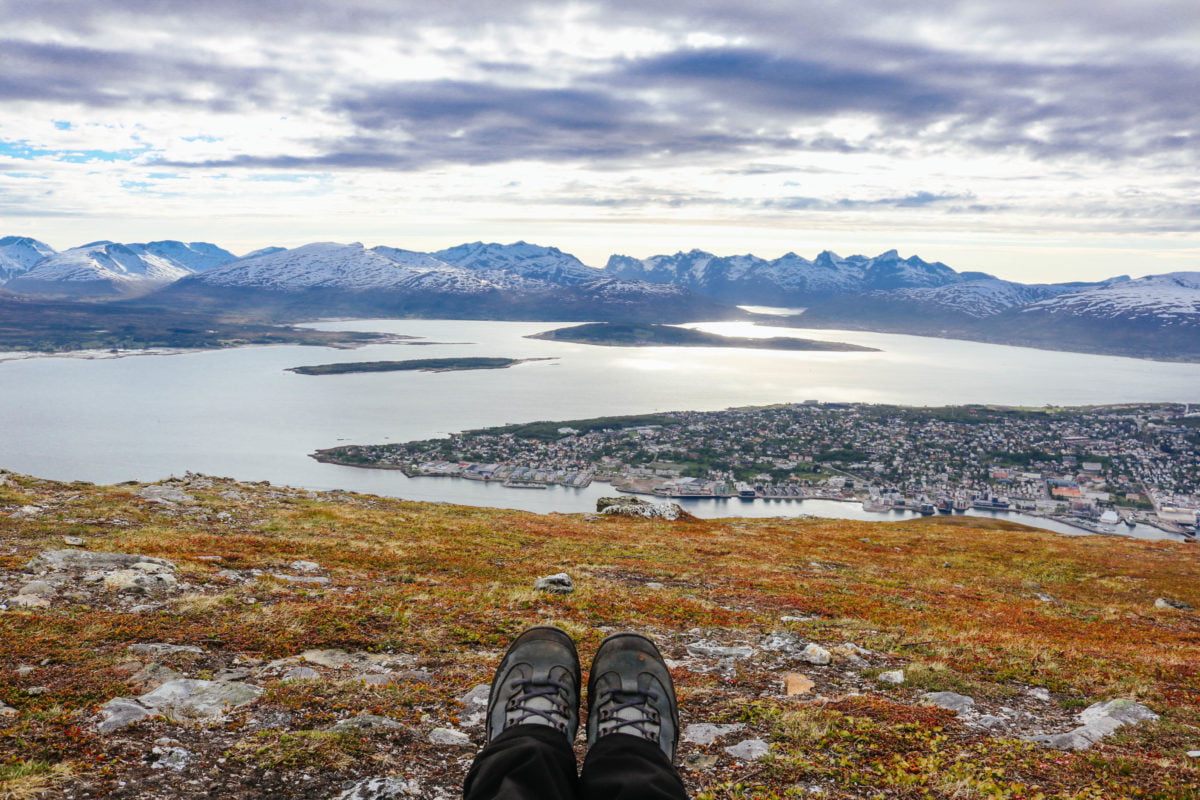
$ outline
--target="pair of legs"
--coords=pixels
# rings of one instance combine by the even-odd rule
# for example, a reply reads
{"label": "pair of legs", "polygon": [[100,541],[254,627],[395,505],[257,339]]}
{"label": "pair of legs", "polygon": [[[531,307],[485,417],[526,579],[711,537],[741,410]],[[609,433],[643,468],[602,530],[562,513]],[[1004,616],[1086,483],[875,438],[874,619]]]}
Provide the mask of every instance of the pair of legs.
{"label": "pair of legs", "polygon": [[464,800],[684,800],[687,795],[674,763],[679,724],[677,706],[671,677],[656,647],[648,638],[632,633],[614,634],[603,641],[593,662],[588,685],[587,758],[577,776],[573,744],[579,721],[581,673],[577,654],[570,636],[556,627],[537,627],[527,630],[513,642],[497,670],[490,692],[486,724],[488,742],[475,759],[464,785]]}

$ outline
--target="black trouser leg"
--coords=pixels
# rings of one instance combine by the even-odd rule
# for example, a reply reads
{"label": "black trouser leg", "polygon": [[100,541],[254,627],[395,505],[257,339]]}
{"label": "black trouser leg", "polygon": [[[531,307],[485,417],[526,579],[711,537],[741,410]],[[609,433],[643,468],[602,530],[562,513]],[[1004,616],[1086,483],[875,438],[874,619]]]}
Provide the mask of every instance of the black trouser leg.
{"label": "black trouser leg", "polygon": [[590,749],[585,759],[580,778],[580,800],[686,800],[686,792],[680,775],[658,744],[632,735],[615,733],[601,737]]}
{"label": "black trouser leg", "polygon": [[504,730],[482,749],[475,759],[465,781],[463,793],[464,800],[577,800],[578,782],[574,752],[563,733],[548,726],[537,724],[522,724]]}

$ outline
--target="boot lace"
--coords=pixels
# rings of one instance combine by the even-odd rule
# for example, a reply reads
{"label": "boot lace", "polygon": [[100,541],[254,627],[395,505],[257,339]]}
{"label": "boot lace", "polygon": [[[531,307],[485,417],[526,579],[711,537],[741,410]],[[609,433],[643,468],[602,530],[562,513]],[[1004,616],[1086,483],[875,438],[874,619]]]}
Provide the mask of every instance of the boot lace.
{"label": "boot lace", "polygon": [[651,704],[659,700],[659,695],[655,692],[644,690],[630,690],[611,689],[601,692],[597,708],[599,715],[599,728],[602,735],[619,732],[634,733],[645,739],[657,742],[659,738],[660,726],[660,712]]}
{"label": "boot lace", "polygon": [[519,679],[508,684],[515,691],[506,704],[505,728],[528,722],[549,725],[568,734],[569,704],[567,699],[572,688],[565,683],[551,677],[544,680]]}

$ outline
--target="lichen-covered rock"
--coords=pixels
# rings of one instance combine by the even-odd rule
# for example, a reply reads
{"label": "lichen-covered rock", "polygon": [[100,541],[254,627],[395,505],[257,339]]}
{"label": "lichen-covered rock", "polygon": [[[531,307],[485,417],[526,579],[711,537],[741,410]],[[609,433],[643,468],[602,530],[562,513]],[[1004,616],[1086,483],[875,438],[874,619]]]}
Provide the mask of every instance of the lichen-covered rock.
{"label": "lichen-covered rock", "polygon": [[156,712],[146,708],[132,698],[119,697],[110,700],[98,709],[101,719],[97,726],[97,730],[102,734],[106,734],[148,718],[157,716]]}
{"label": "lichen-covered rock", "polygon": [[194,645],[179,645],[167,643],[140,643],[129,645],[127,649],[136,653],[155,656],[185,653],[201,654],[204,652],[202,648]]}
{"label": "lichen-covered rock", "polygon": [[603,515],[610,515],[671,520],[691,519],[691,515],[684,511],[679,504],[671,502],[654,503],[639,498],[622,496],[600,498],[597,502],[597,511]]}
{"label": "lichen-covered rock", "polygon": [[253,702],[264,692],[261,688],[245,683],[212,681],[193,679],[177,679],[164,684],[137,699],[141,704],[166,715],[201,719],[219,718],[231,709]]}
{"label": "lichen-covered rock", "polygon": [[430,732],[428,739],[430,743],[444,746],[467,747],[473,746],[469,736],[464,732],[449,728],[437,728]]}
{"label": "lichen-covered rock", "polygon": [[572,578],[566,573],[559,573],[538,578],[535,583],[534,589],[538,591],[561,594],[568,594],[573,592],[575,587]]}
{"label": "lichen-covered rock", "polygon": [[1079,714],[1080,726],[1068,732],[1057,734],[1045,734],[1027,737],[1027,739],[1051,748],[1065,750],[1086,750],[1124,725],[1156,720],[1160,717],[1147,707],[1130,699],[1123,698],[1094,704]]}
{"label": "lichen-covered rock", "polygon": [[135,494],[140,497],[149,501],[169,504],[189,502],[193,502],[195,498],[179,489],[167,486],[151,485],[138,490]]}
{"label": "lichen-covered rock", "polygon": [[355,731],[396,730],[406,728],[402,723],[384,716],[372,714],[362,714],[334,724],[329,730],[338,732]]}
{"label": "lichen-covered rock", "polygon": [[905,679],[905,674],[903,670],[892,670],[882,672],[877,676],[877,680],[884,683],[897,684],[903,684]]}
{"label": "lichen-covered rock", "polygon": [[681,733],[681,739],[685,742],[692,743],[704,746],[714,743],[717,739],[744,729],[744,724],[740,723],[717,724],[711,723],[694,723],[686,726]]}
{"label": "lichen-covered rock", "polygon": [[747,658],[753,654],[753,649],[748,646],[725,646],[706,641],[699,641],[686,646],[688,654],[695,657],[706,658]]}
{"label": "lichen-covered rock", "polygon": [[348,786],[332,800],[399,800],[403,798],[419,796],[421,792],[418,782],[414,780],[403,780],[392,777],[383,776],[361,779]]}
{"label": "lichen-covered rock", "polygon": [[754,761],[762,758],[769,754],[769,745],[764,741],[760,739],[751,739],[724,748],[725,752],[737,759],[745,761]]}
{"label": "lichen-covered rock", "polygon": [[811,664],[821,666],[830,664],[832,660],[831,653],[824,648],[814,643],[809,643],[800,654],[801,659]]}
{"label": "lichen-covered rock", "polygon": [[975,700],[969,696],[947,691],[941,692],[928,692],[921,696],[922,701],[943,708],[954,711],[960,714],[973,708]]}
{"label": "lichen-covered rock", "polygon": [[178,582],[175,577],[168,572],[151,572],[140,569],[123,569],[110,572],[104,575],[103,582],[106,589],[118,592],[141,594],[162,594],[179,590]]}
{"label": "lichen-covered rock", "polygon": [[44,569],[54,571],[79,570],[115,570],[129,568],[140,563],[156,564],[174,570],[176,566],[168,560],[134,554],[99,552],[71,549],[44,551],[30,561],[26,568],[33,571]]}
{"label": "lichen-covered rock", "polygon": [[1163,597],[1158,597],[1155,602],[1155,607],[1164,610],[1172,610],[1191,611],[1195,610],[1193,606],[1185,602],[1171,598]]}

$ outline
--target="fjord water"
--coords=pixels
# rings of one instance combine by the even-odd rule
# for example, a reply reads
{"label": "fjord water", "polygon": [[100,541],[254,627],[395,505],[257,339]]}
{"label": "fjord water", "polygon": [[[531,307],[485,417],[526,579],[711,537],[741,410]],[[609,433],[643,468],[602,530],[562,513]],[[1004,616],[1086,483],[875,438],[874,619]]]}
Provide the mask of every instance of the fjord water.
{"label": "fjord water", "polygon": [[[560,326],[550,323],[429,320],[324,322],[313,327],[405,333],[431,345],[372,345],[353,350],[280,346],[123,358],[37,358],[0,362],[0,467],[47,478],[112,483],[132,479],[151,481],[188,471],[321,489],[344,489],[417,499],[543,511],[591,511],[595,498],[612,492],[605,483],[584,489],[522,490],[452,479],[406,479],[402,473],[323,465],[307,457],[313,450],[349,443],[400,442],[507,423],[676,410],[703,410],[808,400],[933,405],[988,403],[1026,406],[1104,404],[1134,401],[1200,402],[1200,366],[1046,351],[931,338],[859,332],[762,327],[740,322],[697,325],[710,332],[738,336],[795,336],[873,346],[881,352],[802,352],[709,348],[616,348],[528,339],[524,336]],[[306,376],[284,371],[298,365],[457,356],[547,358],[506,369],[434,373],[404,372]],[[695,502],[688,509],[702,516],[811,514],[871,519],[855,505],[829,502]]]}

